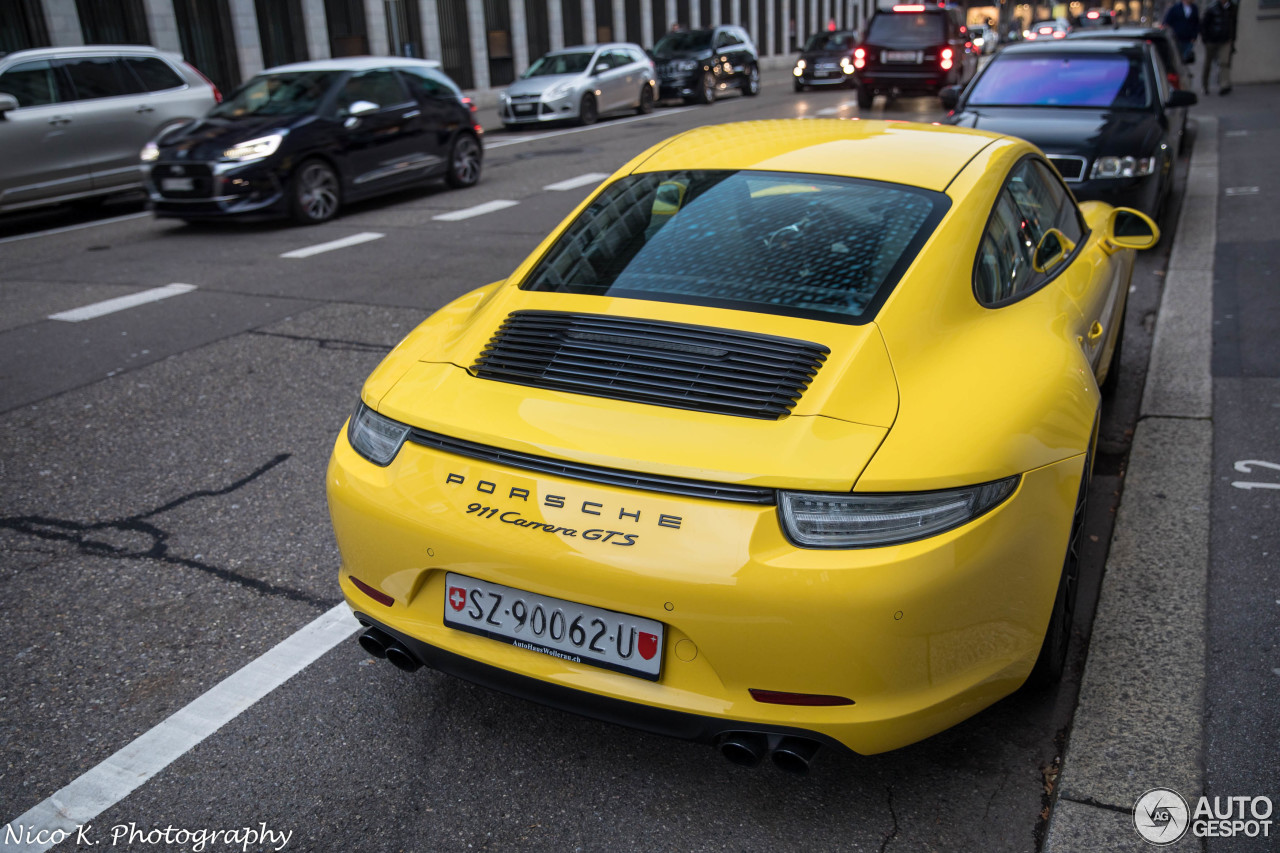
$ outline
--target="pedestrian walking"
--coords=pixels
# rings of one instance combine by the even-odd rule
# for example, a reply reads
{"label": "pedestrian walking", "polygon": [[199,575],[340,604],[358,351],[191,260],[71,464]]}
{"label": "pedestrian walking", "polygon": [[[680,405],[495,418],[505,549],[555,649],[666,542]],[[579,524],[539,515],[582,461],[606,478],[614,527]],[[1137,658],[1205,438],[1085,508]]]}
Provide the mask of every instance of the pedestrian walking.
{"label": "pedestrian walking", "polygon": [[1198,7],[1189,0],[1180,0],[1168,8],[1163,19],[1163,26],[1171,30],[1178,45],[1182,61],[1189,64],[1194,62],[1194,44],[1200,33],[1200,17]]}
{"label": "pedestrian walking", "polygon": [[1218,78],[1219,94],[1228,95],[1232,89],[1230,72],[1231,58],[1235,48],[1237,8],[1235,3],[1225,0],[1213,0],[1204,13],[1201,23],[1201,34],[1206,54],[1202,77],[1203,92],[1209,94],[1211,66],[1216,63],[1218,67]]}

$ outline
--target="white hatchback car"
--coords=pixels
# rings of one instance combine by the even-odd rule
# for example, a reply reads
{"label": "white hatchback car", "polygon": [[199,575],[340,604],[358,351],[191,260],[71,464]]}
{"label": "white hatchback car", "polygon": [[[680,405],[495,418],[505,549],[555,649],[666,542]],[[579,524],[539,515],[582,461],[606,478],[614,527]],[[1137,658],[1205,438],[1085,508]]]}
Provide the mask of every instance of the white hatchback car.
{"label": "white hatchback car", "polygon": [[139,157],[142,146],[165,130],[201,116],[222,99],[215,85],[179,56],[144,46],[96,46],[21,50],[0,57],[0,152],[0,212],[72,201],[89,200],[144,187]]}

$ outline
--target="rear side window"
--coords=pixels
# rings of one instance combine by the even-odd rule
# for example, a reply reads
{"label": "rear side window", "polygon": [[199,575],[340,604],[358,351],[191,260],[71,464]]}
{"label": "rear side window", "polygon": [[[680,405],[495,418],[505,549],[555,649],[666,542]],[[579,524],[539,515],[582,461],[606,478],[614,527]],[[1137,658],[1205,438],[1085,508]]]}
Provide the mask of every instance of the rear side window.
{"label": "rear side window", "polygon": [[185,82],[166,62],[154,57],[127,56],[121,58],[124,63],[141,82],[146,91],[153,92],[168,90],[183,87]]}
{"label": "rear side window", "polygon": [[59,61],[69,76],[74,87],[75,100],[83,100],[105,98],[138,93],[144,91],[141,84],[116,57],[84,57]]}
{"label": "rear side window", "polygon": [[12,95],[17,99],[20,107],[28,107],[52,104],[65,100],[60,91],[59,81],[61,76],[49,60],[34,60],[16,65],[0,75],[0,92]]}
{"label": "rear side window", "polygon": [[945,43],[947,39],[943,15],[927,13],[892,13],[873,16],[869,26],[867,40],[875,44],[896,47],[914,47],[923,48]]}
{"label": "rear side window", "polygon": [[414,95],[437,98],[456,98],[461,97],[461,91],[445,76],[428,68],[414,67],[403,67],[398,69]]}
{"label": "rear side window", "polygon": [[379,69],[371,71],[358,73],[350,78],[341,89],[337,101],[337,108],[341,111],[349,110],[350,106],[359,101],[367,101],[384,108],[402,104],[406,102],[406,93],[398,77],[390,69]]}

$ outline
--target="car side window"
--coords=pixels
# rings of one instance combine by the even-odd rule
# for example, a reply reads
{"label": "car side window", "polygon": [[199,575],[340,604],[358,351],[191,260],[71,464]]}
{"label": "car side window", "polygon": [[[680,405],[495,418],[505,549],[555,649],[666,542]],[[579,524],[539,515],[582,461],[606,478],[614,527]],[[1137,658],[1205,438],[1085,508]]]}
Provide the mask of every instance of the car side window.
{"label": "car side window", "polygon": [[609,53],[611,67],[616,68],[620,68],[630,64],[634,61],[626,50],[614,50]]}
{"label": "car side window", "polygon": [[1083,232],[1083,227],[1075,204],[1062,186],[1049,172],[1047,166],[1037,160],[1028,158],[1017,165],[1011,174],[1007,186],[1026,222],[1026,231],[1033,245],[1038,244],[1043,234],[1051,228],[1058,228],[1074,243],[1079,243]]}
{"label": "car side window", "polygon": [[20,108],[53,104],[64,100],[60,85],[60,75],[51,60],[34,60],[15,65],[0,75],[0,92],[12,95],[17,99]]}
{"label": "car side window", "polygon": [[411,68],[398,68],[411,92],[416,96],[433,98],[448,97],[453,94],[441,81],[430,74],[427,69]]}
{"label": "car side window", "polygon": [[344,84],[338,95],[336,105],[340,112],[349,112],[351,105],[359,101],[371,102],[382,108],[403,104],[408,100],[404,87],[397,76],[389,68],[356,73]]}
{"label": "car side window", "polygon": [[88,100],[140,93],[144,91],[141,84],[116,57],[105,56],[89,57],[59,60],[59,64],[63,67],[73,83],[75,100]]}
{"label": "car side window", "polygon": [[975,270],[975,291],[980,303],[990,306],[1013,298],[1030,289],[1034,273],[1031,263],[1031,249],[1027,248],[1022,226],[1022,216],[1007,188],[1000,195],[981,242]]}
{"label": "car side window", "polygon": [[722,31],[717,33],[714,44],[714,48],[718,50],[722,48],[730,46],[737,42],[729,31]]}
{"label": "car side window", "polygon": [[137,56],[122,57],[122,61],[129,70],[137,77],[148,92],[156,92],[180,88],[187,84],[165,61],[155,57]]}

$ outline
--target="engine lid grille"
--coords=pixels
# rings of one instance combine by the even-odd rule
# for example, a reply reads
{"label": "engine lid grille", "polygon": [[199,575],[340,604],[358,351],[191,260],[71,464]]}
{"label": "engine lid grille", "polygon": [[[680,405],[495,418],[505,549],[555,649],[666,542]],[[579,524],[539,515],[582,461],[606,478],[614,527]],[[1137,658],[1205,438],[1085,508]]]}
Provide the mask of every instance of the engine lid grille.
{"label": "engine lid grille", "polygon": [[480,378],[586,395],[710,413],[776,420],[790,412],[830,351],[824,346],[804,341],[715,328],[610,316],[544,311],[519,311],[509,314],[471,369]]}

